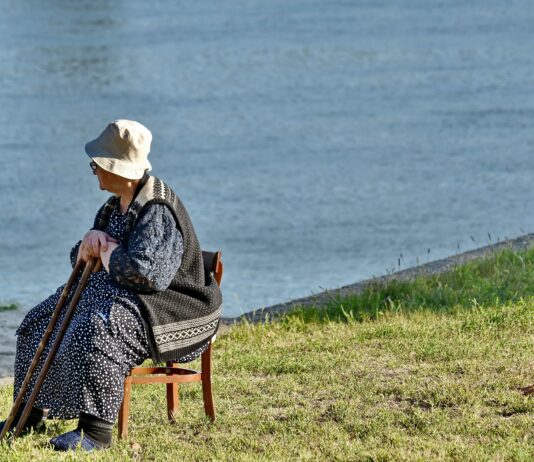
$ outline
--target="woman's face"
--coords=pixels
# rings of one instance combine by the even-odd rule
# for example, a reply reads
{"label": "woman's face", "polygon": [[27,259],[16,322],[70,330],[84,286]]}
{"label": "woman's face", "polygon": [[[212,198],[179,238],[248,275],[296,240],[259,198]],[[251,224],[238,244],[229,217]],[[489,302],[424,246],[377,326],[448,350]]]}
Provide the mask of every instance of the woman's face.
{"label": "woman's face", "polygon": [[110,192],[115,192],[116,188],[117,181],[120,181],[120,177],[114,174],[103,169],[96,164],[92,163],[91,167],[93,170],[93,174],[97,176],[99,182],[99,186],[101,190],[106,190]]}

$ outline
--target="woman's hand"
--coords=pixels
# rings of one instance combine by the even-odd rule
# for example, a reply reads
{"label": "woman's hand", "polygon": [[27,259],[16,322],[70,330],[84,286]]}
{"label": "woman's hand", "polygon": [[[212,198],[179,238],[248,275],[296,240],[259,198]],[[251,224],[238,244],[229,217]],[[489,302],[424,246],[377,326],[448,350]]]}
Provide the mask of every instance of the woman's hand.
{"label": "woman's hand", "polygon": [[[116,247],[118,241],[104,232],[95,230],[90,230],[84,237],[79,247],[77,261],[82,260],[86,262],[91,258],[101,258],[101,251],[107,251],[110,245],[114,245]],[[101,269],[101,264],[97,264],[94,271]]]}
{"label": "woman's hand", "polygon": [[95,230],[91,230],[83,237],[82,243],[84,250],[89,257],[99,257],[102,250],[106,251],[108,247],[108,243],[117,243],[118,241],[110,236],[106,233],[102,231]]}
{"label": "woman's hand", "polygon": [[106,250],[105,251],[102,247],[101,249],[100,256],[102,264],[108,273],[109,273],[109,263],[112,252],[119,246],[119,244],[115,242],[108,242]]}

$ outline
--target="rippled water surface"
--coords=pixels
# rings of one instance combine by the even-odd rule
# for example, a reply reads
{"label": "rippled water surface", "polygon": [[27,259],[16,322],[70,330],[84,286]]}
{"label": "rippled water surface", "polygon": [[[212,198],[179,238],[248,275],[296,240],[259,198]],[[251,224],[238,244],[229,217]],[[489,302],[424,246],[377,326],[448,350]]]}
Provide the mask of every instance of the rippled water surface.
{"label": "rippled water surface", "polygon": [[0,313],[0,375],[10,373],[15,344],[14,331],[25,311],[68,279],[68,251],[90,226],[95,212],[108,195],[98,190],[82,149],[85,142],[97,135],[114,117],[140,120],[153,131],[152,172],[169,183],[188,207],[204,249],[222,249],[226,268],[223,283],[227,316],[353,282],[389,270],[440,257],[496,240],[532,231],[534,223],[529,206],[532,199],[534,120],[532,29],[534,4],[527,1],[476,0],[471,2],[298,0],[288,1],[60,1],[0,1],[0,221],[0,303],[19,303],[18,310]]}

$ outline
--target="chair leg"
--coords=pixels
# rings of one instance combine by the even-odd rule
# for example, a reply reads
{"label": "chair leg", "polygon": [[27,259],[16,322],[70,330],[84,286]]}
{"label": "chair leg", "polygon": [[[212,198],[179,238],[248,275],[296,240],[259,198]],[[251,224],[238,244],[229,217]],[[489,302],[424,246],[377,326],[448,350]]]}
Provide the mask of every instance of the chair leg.
{"label": "chair leg", "polygon": [[202,384],[204,407],[206,415],[213,421],[215,420],[215,410],[213,401],[211,381],[211,351],[212,347],[211,342],[208,348],[201,356],[201,364]]}
{"label": "chair leg", "polygon": [[123,401],[121,405],[119,413],[118,426],[118,438],[121,439],[126,438],[128,433],[128,424],[129,406],[131,394],[131,376],[126,376],[124,384],[124,394]]}
{"label": "chair leg", "polygon": [[[172,424],[176,423],[176,416],[179,411],[179,385],[176,383],[170,383],[166,385],[167,393],[167,409],[169,422]],[[178,363],[168,362],[167,365],[169,367],[174,367],[178,366]]]}

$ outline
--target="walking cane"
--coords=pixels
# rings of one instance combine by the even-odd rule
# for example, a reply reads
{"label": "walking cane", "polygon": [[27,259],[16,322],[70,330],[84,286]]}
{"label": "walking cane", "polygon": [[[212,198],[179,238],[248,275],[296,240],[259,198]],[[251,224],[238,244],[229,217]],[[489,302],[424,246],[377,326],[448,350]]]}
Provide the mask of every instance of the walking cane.
{"label": "walking cane", "polygon": [[51,348],[40,372],[31,394],[17,423],[13,437],[16,438],[21,432],[24,426],[44,380],[59,347],[89,277],[93,271],[97,262],[97,258],[92,258],[86,263],[80,260],[76,264],[69,279],[62,292],[47,328],[39,345],[11,410],[0,435],[0,441],[2,441],[8,432],[25,395],[30,382],[50,336],[56,325],[60,314],[67,299],[71,289],[82,267],[85,267],[81,277],[54,342]]}

